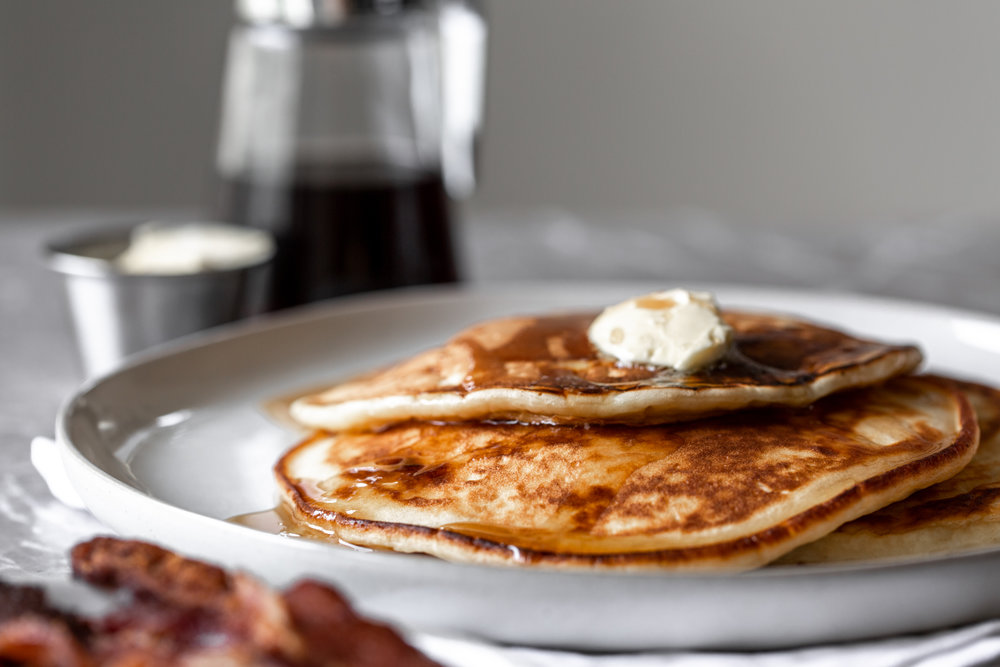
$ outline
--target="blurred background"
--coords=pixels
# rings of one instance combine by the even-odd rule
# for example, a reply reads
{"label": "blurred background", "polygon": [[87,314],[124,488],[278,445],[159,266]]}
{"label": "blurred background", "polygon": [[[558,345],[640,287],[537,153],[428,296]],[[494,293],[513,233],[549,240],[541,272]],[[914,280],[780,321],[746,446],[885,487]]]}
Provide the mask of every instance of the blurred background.
{"label": "blurred background", "polygon": [[[480,187],[466,206],[471,210],[554,208],[600,218],[625,210],[660,211],[699,208],[736,225],[785,224],[801,227],[860,221],[884,223],[994,216],[1000,213],[1000,44],[1000,4],[986,0],[951,2],[916,0],[805,2],[797,0],[714,1],[486,0],[490,34],[485,130]],[[31,0],[0,0],[0,207],[9,210],[68,208],[202,209],[212,204],[214,155],[227,34],[234,20],[229,0]]]}

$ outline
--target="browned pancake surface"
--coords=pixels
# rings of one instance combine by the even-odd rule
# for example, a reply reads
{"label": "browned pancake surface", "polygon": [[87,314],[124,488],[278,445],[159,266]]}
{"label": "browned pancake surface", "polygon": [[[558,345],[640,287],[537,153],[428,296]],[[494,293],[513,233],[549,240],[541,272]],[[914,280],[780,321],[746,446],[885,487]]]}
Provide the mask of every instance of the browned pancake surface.
{"label": "browned pancake surface", "polygon": [[863,340],[829,328],[778,315],[728,311],[723,317],[734,330],[735,347],[721,363],[694,373],[683,373],[669,368],[622,364],[599,353],[586,336],[595,313],[497,319],[466,329],[442,347],[426,351],[402,363],[297,401],[292,408],[293,417],[310,427],[332,429],[363,428],[409,419],[511,419],[534,423],[591,423],[595,422],[656,423],[681,420],[757,405],[804,405],[832,391],[875,383],[917,367],[922,358],[917,348]]}
{"label": "browned pancake surface", "polygon": [[[795,320],[770,315],[728,312],[723,319],[734,328],[736,353],[729,356],[724,363],[693,373],[646,365],[625,365],[600,354],[587,338],[587,330],[597,313],[588,313],[529,318],[513,318],[485,323],[458,334],[443,350],[436,350],[413,362],[412,391],[440,390],[466,392],[498,387],[525,388],[552,393],[597,393],[630,391],[653,385],[692,388],[728,387],[743,385],[797,385],[809,383],[822,375],[897,352],[899,347],[858,339],[841,332]],[[443,386],[435,381],[442,366],[450,377],[461,377],[461,382]],[[373,386],[366,393],[354,394],[355,398],[379,396],[385,388]],[[386,382],[399,379],[386,376]]]}
{"label": "browned pancake surface", "polygon": [[949,382],[934,378],[908,377],[891,381],[887,386],[853,391],[827,398],[807,409],[774,408],[670,425],[635,427],[620,425],[571,426],[470,423],[405,423],[372,433],[318,434],[283,457],[276,470],[286,508],[299,528],[363,545],[429,553],[457,560],[577,567],[743,568],[760,565],[855,518],[955,473],[974,453],[977,431],[971,407]]}
{"label": "browned pancake surface", "polygon": [[827,562],[934,554],[995,545],[1000,546],[1000,391],[977,383],[959,382],[975,411],[981,432],[978,451],[969,464],[954,476],[880,510],[846,524],[825,538],[788,554],[783,563]]}

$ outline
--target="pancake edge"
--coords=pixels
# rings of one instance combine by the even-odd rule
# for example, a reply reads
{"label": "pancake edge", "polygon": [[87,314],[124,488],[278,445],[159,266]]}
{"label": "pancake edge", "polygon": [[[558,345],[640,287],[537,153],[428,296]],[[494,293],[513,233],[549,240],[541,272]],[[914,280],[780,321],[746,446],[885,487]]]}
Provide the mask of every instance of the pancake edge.
{"label": "pancake edge", "polygon": [[[610,423],[619,422],[640,425],[686,421],[740,409],[773,406],[803,407],[837,391],[875,385],[893,377],[914,371],[924,359],[918,348],[906,346],[893,346],[872,360],[836,368],[803,385],[775,385],[753,386],[753,397],[734,400],[726,388],[649,387],[613,395],[559,394],[523,389],[481,389],[462,394],[451,392],[427,392],[415,395],[397,395],[331,404],[319,404],[314,396],[301,397],[290,404],[289,413],[293,421],[310,428],[334,431],[367,429],[407,420],[432,421],[508,420],[540,424]],[[671,395],[665,402],[661,395],[666,392]],[[520,400],[514,401],[510,394],[516,394]],[[588,417],[579,417],[574,413],[585,413]]]}

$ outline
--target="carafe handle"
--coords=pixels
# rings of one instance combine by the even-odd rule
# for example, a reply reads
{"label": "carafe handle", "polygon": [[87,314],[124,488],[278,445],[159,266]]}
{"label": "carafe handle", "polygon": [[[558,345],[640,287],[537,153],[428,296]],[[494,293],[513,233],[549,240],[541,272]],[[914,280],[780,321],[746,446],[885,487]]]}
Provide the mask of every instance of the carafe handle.
{"label": "carafe handle", "polygon": [[481,5],[475,0],[440,0],[439,25],[441,50],[442,90],[442,167],[445,184],[449,194],[456,199],[466,198],[474,192],[477,182],[477,154],[484,113],[487,45],[487,24]]}

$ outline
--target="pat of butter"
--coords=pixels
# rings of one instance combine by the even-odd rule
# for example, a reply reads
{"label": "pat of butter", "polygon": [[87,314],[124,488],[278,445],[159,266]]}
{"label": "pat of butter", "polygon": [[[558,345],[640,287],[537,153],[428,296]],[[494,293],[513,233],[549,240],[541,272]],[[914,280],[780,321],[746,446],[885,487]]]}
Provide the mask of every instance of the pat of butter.
{"label": "pat of butter", "polygon": [[190,274],[206,271],[234,269],[256,264],[268,259],[274,253],[274,243],[271,235],[261,230],[209,223],[164,224],[148,223],[133,230],[128,248],[114,260],[116,268],[124,274],[167,275]]}
{"label": "pat of butter", "polygon": [[732,329],[722,321],[713,296],[709,293],[674,289],[633,298],[607,308],[593,322],[588,331],[589,339],[599,350],[624,362],[671,367],[682,372],[691,372],[712,364],[724,356],[732,342]]}

